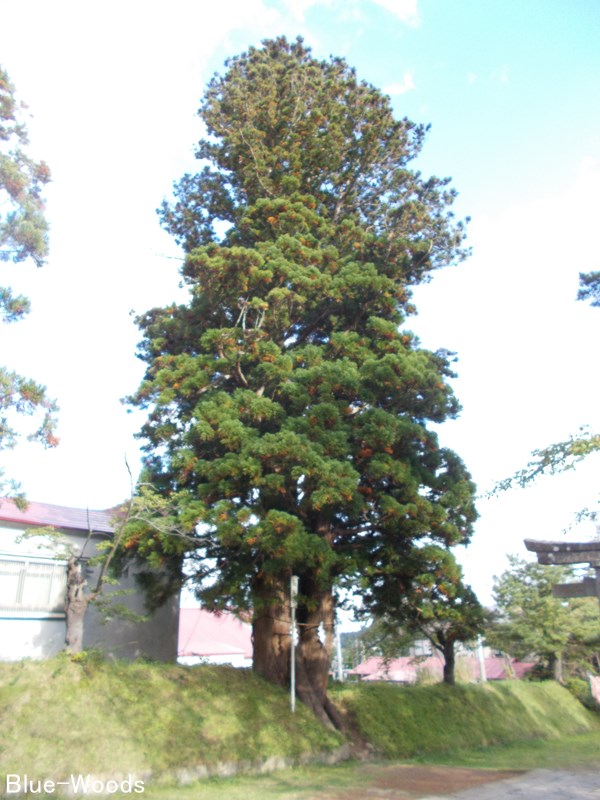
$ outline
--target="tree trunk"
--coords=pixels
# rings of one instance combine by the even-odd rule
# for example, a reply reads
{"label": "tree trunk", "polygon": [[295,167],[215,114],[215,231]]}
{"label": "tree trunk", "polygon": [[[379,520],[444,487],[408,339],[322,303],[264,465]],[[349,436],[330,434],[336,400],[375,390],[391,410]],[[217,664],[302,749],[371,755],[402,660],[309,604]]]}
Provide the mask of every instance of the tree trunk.
{"label": "tree trunk", "polygon": [[291,642],[290,631],[290,609],[289,594],[281,582],[266,579],[254,581],[254,610],[252,626],[253,656],[253,670],[275,684],[289,687]]}
{"label": "tree trunk", "polygon": [[[310,610],[303,604],[298,609],[297,644],[295,658],[297,697],[309,707],[323,723],[329,727],[342,728],[342,721],[337,711],[327,696],[327,686],[334,643],[334,603],[331,589],[318,589],[312,579],[303,578],[300,582],[299,594],[307,599]],[[255,606],[253,622],[253,669],[268,680],[290,689],[290,662],[291,650],[289,589],[281,582],[265,580],[254,582]]]}
{"label": "tree trunk", "polygon": [[504,665],[505,672],[508,678],[512,679],[516,679],[516,674],[513,665],[511,656],[506,653],[503,653],[503,657]]}
{"label": "tree trunk", "polygon": [[562,684],[563,682],[563,663],[562,652],[554,653],[551,659],[551,667],[553,671],[554,680]]}
{"label": "tree trunk", "polygon": [[80,653],[83,648],[84,620],[89,600],[85,593],[85,580],[82,574],[81,564],[75,561],[74,557],[70,557],[67,567],[67,591],[65,603],[66,621],[66,633],[65,642],[67,651],[73,653]]}
{"label": "tree trunk", "polygon": [[450,685],[455,685],[455,656],[454,641],[446,641],[443,646],[444,667],[443,670],[443,683]]}
{"label": "tree trunk", "polygon": [[343,727],[341,717],[327,696],[327,689],[330,668],[334,647],[335,619],[335,608],[331,587],[321,588],[309,577],[302,580],[300,586],[300,594],[310,598],[306,607],[298,609],[298,644],[296,658],[297,696],[312,709],[319,719],[327,726],[339,729]]}

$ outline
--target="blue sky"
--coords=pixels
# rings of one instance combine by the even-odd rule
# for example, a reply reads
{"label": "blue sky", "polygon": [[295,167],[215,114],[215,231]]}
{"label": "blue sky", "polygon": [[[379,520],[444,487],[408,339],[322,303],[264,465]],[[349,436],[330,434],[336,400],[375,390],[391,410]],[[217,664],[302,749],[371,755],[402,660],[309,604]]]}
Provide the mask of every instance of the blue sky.
{"label": "blue sky", "polygon": [[[26,322],[0,330],[1,361],[43,381],[61,406],[60,447],[48,453],[26,445],[4,459],[7,469],[20,479],[31,499],[92,508],[112,506],[129,492],[124,455],[136,470],[139,449],[133,437],[142,418],[128,414],[119,399],[136,389],[144,366],[133,356],[139,336],[129,313],[168,303],[177,295],[179,252],[160,227],[154,211],[181,173],[194,169],[193,146],[201,134],[195,114],[205,83],[226,58],[271,35],[303,36],[318,56],[343,55],[363,78],[390,93],[397,115],[433,125],[418,164],[425,174],[449,175],[460,194],[456,206],[459,216],[470,216],[470,261],[441,273],[415,292],[419,315],[409,323],[429,348],[445,347],[457,352],[455,389],[464,409],[460,419],[440,428],[440,437],[463,457],[482,490],[526,463],[530,450],[567,436],[583,424],[600,427],[596,357],[600,312],[575,301],[578,272],[600,269],[597,242],[600,190],[600,4],[595,0],[293,0],[224,0],[215,5],[191,0],[106,0],[102,3],[73,0],[0,0],[0,58],[30,110],[31,149],[50,164],[54,180],[47,193],[52,253],[46,268],[3,267],[4,279],[33,298],[33,312]],[[493,575],[502,572],[506,552],[522,552],[522,537],[560,538],[578,509],[596,501],[598,459],[592,459],[575,473],[542,481],[538,487],[483,501],[473,545],[462,556],[467,576],[483,599],[488,600]],[[588,524],[575,532],[586,537],[594,531]]]}

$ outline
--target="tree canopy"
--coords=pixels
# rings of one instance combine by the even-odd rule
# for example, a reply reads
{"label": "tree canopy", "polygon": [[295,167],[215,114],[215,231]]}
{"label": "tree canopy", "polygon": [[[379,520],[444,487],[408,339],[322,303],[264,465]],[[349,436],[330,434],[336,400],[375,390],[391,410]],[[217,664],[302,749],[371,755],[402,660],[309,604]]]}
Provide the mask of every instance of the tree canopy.
{"label": "tree canopy", "polygon": [[529,562],[514,556],[509,556],[509,568],[494,581],[494,598],[500,616],[486,634],[488,643],[519,659],[536,658],[543,668],[558,679],[569,676],[587,677],[588,671],[597,672],[600,665],[598,658],[598,646],[600,642],[600,619],[597,600],[590,598],[561,600],[552,595],[552,586],[573,578],[573,569],[566,567],[541,565],[535,562]]}
{"label": "tree canopy", "polygon": [[433,269],[464,259],[464,223],[455,220],[451,208],[455,194],[445,179],[425,178],[410,165],[422,147],[427,127],[393,117],[389,98],[365,82],[341,58],[317,61],[303,42],[278,38],[231,59],[208,86],[199,113],[208,133],[196,149],[203,168],[175,185],[175,202],[162,205],[162,221],[187,253],[181,275],[189,289],[188,303],[150,310],[138,320],[144,336],[139,355],[147,364],[145,379],[131,401],[149,413],[142,431],[147,453],[144,478],[165,495],[176,497],[190,536],[176,540],[136,530],[135,544],[146,557],[170,565],[173,577],[187,555],[199,595],[207,606],[253,609],[254,667],[273,681],[287,682],[289,665],[289,576],[299,575],[298,693],[324,718],[333,714],[324,696],[332,644],[336,587],[345,586],[360,594],[365,605],[384,606],[387,598],[407,588],[432,542],[447,546],[468,540],[475,515],[471,480],[457,454],[441,446],[431,425],[455,416],[460,409],[447,380],[452,376],[450,353],[426,351],[403,325],[412,308],[410,286],[427,278]]}
{"label": "tree canopy", "polygon": [[459,643],[474,642],[484,630],[487,620],[487,615],[470,586],[464,582],[462,571],[453,554],[446,549],[438,546],[430,546],[422,552],[422,574],[413,575],[409,585],[396,595],[393,602],[388,601],[384,616],[376,617],[367,637],[367,643],[375,644],[386,659],[397,657],[417,638],[426,639],[444,658],[444,682],[450,684],[455,683],[455,646]]}
{"label": "tree canopy", "polygon": [[[44,161],[35,162],[27,153],[28,137],[26,125],[22,119],[24,106],[16,100],[14,87],[4,69],[0,67],[0,260],[19,262],[31,258],[37,266],[42,266],[48,254],[48,226],[44,214],[43,187],[50,181],[50,172]],[[13,317],[22,313],[19,303],[13,307],[7,306],[3,295],[3,309]]]}
{"label": "tree canopy", "polygon": [[[42,266],[48,254],[48,227],[44,214],[43,187],[50,181],[50,171],[43,161],[36,162],[26,152],[28,143],[27,128],[23,120],[23,107],[16,99],[14,87],[4,69],[0,65],[0,261],[17,263],[30,259],[38,266]],[[46,397],[45,389],[34,381],[4,367],[0,367],[0,450],[14,447],[22,428],[15,418],[24,416],[36,418],[35,428],[28,438],[42,442],[45,446],[54,446],[58,441],[54,434],[56,405]],[[13,293],[9,287],[0,287],[0,319],[5,322],[13,322],[20,319],[30,311],[28,298]],[[0,491],[5,488],[0,470]]]}

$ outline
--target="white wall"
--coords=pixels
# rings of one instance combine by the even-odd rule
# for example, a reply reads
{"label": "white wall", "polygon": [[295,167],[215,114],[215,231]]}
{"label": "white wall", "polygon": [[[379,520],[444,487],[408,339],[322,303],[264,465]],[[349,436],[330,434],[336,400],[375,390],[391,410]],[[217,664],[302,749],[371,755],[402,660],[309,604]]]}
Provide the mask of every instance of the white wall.
{"label": "white wall", "polygon": [[202,657],[198,656],[182,656],[177,659],[179,664],[191,666],[201,664],[230,665],[237,668],[252,668],[252,658],[247,658],[242,654],[228,654],[222,655],[206,656]]}
{"label": "white wall", "polygon": [[65,624],[64,619],[14,619],[0,618],[0,661],[15,661],[23,658],[40,659],[54,656],[63,649],[65,636]]}

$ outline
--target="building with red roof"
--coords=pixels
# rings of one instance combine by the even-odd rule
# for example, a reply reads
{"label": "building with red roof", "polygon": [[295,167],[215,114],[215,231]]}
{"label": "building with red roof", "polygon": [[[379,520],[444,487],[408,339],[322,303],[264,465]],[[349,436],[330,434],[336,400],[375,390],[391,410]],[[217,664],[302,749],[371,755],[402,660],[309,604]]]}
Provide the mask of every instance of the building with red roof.
{"label": "building with red roof", "polygon": [[[64,603],[66,594],[66,563],[70,554],[74,555],[86,563],[98,553],[98,545],[113,535],[115,510],[89,510],[29,501],[22,509],[12,499],[0,498],[0,660],[18,660],[22,658],[42,658],[54,655],[63,649],[66,631]],[[174,598],[143,622],[130,621],[116,615],[106,621],[92,604],[88,609],[85,620],[84,648],[97,647],[118,658],[133,658],[144,656],[167,661],[177,659],[178,598]],[[118,596],[117,602],[128,607],[134,613],[147,615],[143,599],[135,580],[136,567],[132,564],[126,567],[118,586],[107,587],[103,597],[109,597],[112,591],[125,590],[128,594]],[[88,585],[95,586],[98,568],[87,565],[85,572]]]}
{"label": "building with red roof", "polygon": [[230,664],[237,667],[252,667],[252,649],[251,626],[231,613],[225,612],[218,614],[212,613],[200,608],[180,608],[179,626],[178,661],[183,664],[211,663],[216,664]]}

